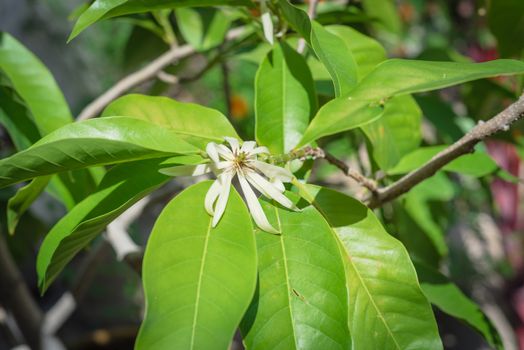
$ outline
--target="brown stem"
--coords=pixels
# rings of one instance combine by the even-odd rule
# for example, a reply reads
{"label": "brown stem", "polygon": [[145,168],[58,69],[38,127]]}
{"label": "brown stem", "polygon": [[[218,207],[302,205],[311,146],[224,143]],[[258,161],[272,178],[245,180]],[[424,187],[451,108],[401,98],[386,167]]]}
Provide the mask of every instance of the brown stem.
{"label": "brown stem", "polygon": [[378,190],[366,201],[369,207],[375,208],[400,196],[427,178],[432,176],[443,167],[455,159],[465,154],[474,152],[474,146],[481,141],[490,136],[500,131],[507,131],[512,124],[524,116],[524,93],[519,99],[497,115],[485,122],[479,122],[474,128],[453,144],[433,157],[421,167],[410,172],[394,183],[384,188]]}

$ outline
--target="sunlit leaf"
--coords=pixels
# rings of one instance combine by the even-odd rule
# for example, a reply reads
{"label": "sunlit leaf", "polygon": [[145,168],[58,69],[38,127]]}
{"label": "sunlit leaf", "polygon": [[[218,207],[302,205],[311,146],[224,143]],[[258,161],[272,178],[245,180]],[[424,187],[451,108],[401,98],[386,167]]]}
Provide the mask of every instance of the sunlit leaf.
{"label": "sunlit leaf", "polygon": [[142,13],[157,10],[190,6],[219,6],[224,5],[235,6],[239,5],[250,6],[253,4],[247,0],[150,0],[146,1],[140,0],[95,0],[88,9],[81,14],[76,23],[69,38],[70,41],[88,27],[98,21],[109,18],[136,13]]}
{"label": "sunlit leaf", "polygon": [[0,188],[35,177],[64,171],[92,166],[118,163],[149,158],[156,158],[179,154],[198,154],[198,149],[179,138],[177,134],[170,130],[145,121],[124,117],[107,117],[67,125],[46,136],[29,148],[10,157],[0,160]]}
{"label": "sunlit leaf", "polygon": [[350,349],[351,340],[347,324],[347,294],[344,275],[344,267],[334,234],[318,211],[310,206],[300,212],[296,212],[274,207],[268,203],[262,203],[270,221],[281,230],[281,235],[273,235],[257,230],[256,234],[259,260],[259,283],[256,296],[242,323],[241,329],[247,349]]}
{"label": "sunlit leaf", "polygon": [[436,323],[430,306],[420,289],[415,271],[407,252],[401,243],[387,233],[371,210],[353,198],[335,191],[314,186],[307,186],[306,193],[301,193],[317,207],[327,220],[340,239],[346,267],[347,282],[349,291],[349,322],[354,349],[442,349]]}
{"label": "sunlit leaf", "polygon": [[262,63],[258,70],[255,85],[256,136],[258,143],[268,147],[271,152],[278,154],[287,152],[294,148],[302,136],[308,124],[310,118],[316,110],[317,104],[313,79],[304,58],[293,49],[285,43],[278,43]]}
{"label": "sunlit leaf", "polygon": [[255,291],[257,274],[255,241],[250,216],[240,196],[232,188],[225,213],[216,228],[211,228],[212,217],[204,210],[204,199],[211,182],[203,182],[188,188],[176,197],[166,206],[156,222],[147,245],[143,267],[143,282],[147,307],[144,321],[141,327],[135,347],[137,350],[192,349],[227,349]]}
{"label": "sunlit leaf", "polygon": [[182,157],[173,157],[175,158],[146,160],[117,165],[108,171],[96,191],[79,203],[56,224],[47,235],[40,248],[37,261],[37,268],[40,290],[44,292],[65,266],[77,253],[91,242],[96,236],[102,232],[107,225],[133,204],[169,180],[168,176],[162,174],[157,171],[161,168],[196,161],[190,158]]}
{"label": "sunlit leaf", "polygon": [[111,103],[103,112],[103,116],[125,116],[140,119],[168,128],[177,134],[182,139],[204,150],[207,144],[212,141],[220,143],[224,141],[224,136],[240,138],[231,124],[223,114],[216,110],[192,103],[183,103],[166,97],[131,94],[119,98]]}

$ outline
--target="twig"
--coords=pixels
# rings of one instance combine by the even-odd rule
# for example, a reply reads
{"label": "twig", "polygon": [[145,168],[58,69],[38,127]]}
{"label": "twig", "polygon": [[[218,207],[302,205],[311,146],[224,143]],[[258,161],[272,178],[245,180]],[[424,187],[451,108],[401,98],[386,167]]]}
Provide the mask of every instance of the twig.
{"label": "twig", "polygon": [[[311,20],[313,20],[316,16],[316,12],[318,4],[318,0],[309,0],[308,15]],[[306,43],[304,38],[301,38],[298,43],[297,48],[297,52],[302,54],[304,52]]]}
{"label": "twig", "polygon": [[366,202],[370,208],[375,208],[400,196],[408,191],[413,187],[433,175],[440,169],[453,160],[465,154],[474,152],[474,146],[481,141],[490,136],[500,131],[507,131],[512,124],[524,116],[524,93],[519,99],[504,110],[486,122],[479,122],[474,128],[453,144],[433,157],[421,167],[407,174],[394,183],[384,188],[377,190]]}
{"label": "twig", "polygon": [[358,172],[352,169],[346,164],[341,160],[337,158],[331,154],[320,148],[305,147],[304,150],[306,156],[310,156],[314,159],[324,159],[331,164],[342,170],[345,175],[352,178],[362,186],[366,188],[373,193],[377,191],[377,184],[371,179],[367,178]]}
{"label": "twig", "polygon": [[37,304],[31,295],[20,272],[17,267],[8,249],[4,238],[0,234],[0,302],[12,312],[17,324],[29,346],[33,349],[37,350],[41,348],[41,328],[43,316],[41,311]]}
{"label": "twig", "polygon": [[[172,48],[144,67],[120,80],[112,87],[89,104],[82,110],[77,119],[80,121],[95,117],[112,101],[131,89],[157,76],[163,69],[171,64],[175,61],[194,54],[197,51],[189,45],[186,45]],[[229,31],[226,36],[226,40],[233,40],[240,37],[245,31],[245,27],[239,27]]]}
{"label": "twig", "polygon": [[160,80],[168,84],[176,84],[179,82],[179,78],[176,76],[168,73],[164,71],[160,71],[159,73],[158,71],[157,78]]}

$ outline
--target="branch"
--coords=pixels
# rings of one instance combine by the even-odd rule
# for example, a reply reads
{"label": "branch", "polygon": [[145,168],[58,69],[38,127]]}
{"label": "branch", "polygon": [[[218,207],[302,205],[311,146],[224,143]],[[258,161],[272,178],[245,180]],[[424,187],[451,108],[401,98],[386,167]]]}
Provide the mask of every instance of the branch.
{"label": "branch", "polygon": [[[78,116],[77,120],[80,121],[95,117],[111,102],[133,88],[141,84],[158,76],[164,69],[175,61],[190,56],[197,51],[189,45],[172,48],[144,67],[120,80],[116,84],[85,107]],[[229,31],[226,36],[226,40],[233,40],[241,36],[245,32],[245,27],[239,27]]]}
{"label": "branch", "polygon": [[465,154],[474,152],[474,146],[481,141],[490,136],[500,131],[507,131],[512,124],[524,116],[524,93],[519,99],[504,110],[486,122],[479,122],[474,128],[453,144],[433,157],[421,167],[407,174],[394,183],[384,188],[377,190],[367,201],[369,208],[376,208],[396,198],[410,190],[410,189],[424,180],[432,176],[443,167],[455,159]]}

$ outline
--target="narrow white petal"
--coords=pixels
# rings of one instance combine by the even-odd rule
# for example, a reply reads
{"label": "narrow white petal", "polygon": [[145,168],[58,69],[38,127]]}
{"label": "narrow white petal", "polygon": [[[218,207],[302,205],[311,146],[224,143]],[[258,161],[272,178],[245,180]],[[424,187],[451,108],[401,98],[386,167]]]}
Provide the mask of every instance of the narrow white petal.
{"label": "narrow white petal", "polygon": [[197,176],[205,174],[211,172],[212,170],[209,164],[200,164],[198,165],[183,165],[160,169],[159,172],[165,175],[172,176]]}
{"label": "narrow white petal", "polygon": [[241,151],[242,152],[248,153],[251,152],[256,146],[256,142],[254,141],[246,141],[242,144]]}
{"label": "narrow white petal", "polygon": [[257,226],[263,230],[272,233],[279,233],[269,222],[258,200],[258,199],[243,175],[239,174],[238,178],[239,178],[240,185],[250,212]]}
{"label": "narrow white petal", "polygon": [[206,148],[206,152],[212,161],[216,163],[217,162],[219,161],[219,156],[217,148],[217,144],[213,142],[211,142],[207,144]]}
{"label": "narrow white petal", "polygon": [[250,155],[265,154],[270,154],[270,153],[267,147],[263,146],[260,146],[253,149],[253,150],[249,152]]}
{"label": "narrow white petal", "polygon": [[290,209],[295,209],[295,206],[292,201],[283,194],[272,184],[260,175],[254,172],[247,172],[246,176],[250,183],[256,183],[258,187],[263,188],[263,193],[267,193],[268,197],[271,199],[273,199],[283,206]]}
{"label": "narrow white petal", "polygon": [[283,183],[278,179],[275,178],[275,179],[270,180],[270,181],[274,186],[276,188],[281,192],[283,192],[285,191],[285,187]]}
{"label": "narrow white petal", "polygon": [[233,174],[229,172],[225,172],[218,176],[217,181],[220,181],[220,185],[221,187],[220,192],[215,209],[212,224],[213,227],[216,227],[222,216],[225,210],[227,203],[230,191],[231,183]]}
{"label": "narrow white petal", "polygon": [[229,143],[234,154],[238,154],[238,153],[240,149],[239,142],[236,138],[228,137],[223,138]]}
{"label": "narrow white petal", "polygon": [[217,145],[217,150],[219,155],[223,158],[227,160],[231,160],[231,161],[235,159],[235,157],[232,152],[229,148],[223,145]]}
{"label": "narrow white petal", "polygon": [[261,5],[260,9],[262,14],[261,17],[263,28],[264,36],[268,42],[272,45],[273,45],[274,41],[274,33],[273,24],[271,16],[271,14],[268,9],[266,4],[266,0],[261,0],[260,5],[261,3]]}
{"label": "narrow white petal", "polygon": [[292,178],[293,178],[293,174],[285,168],[266,163],[261,161],[256,160],[252,162],[254,166],[267,177],[271,179],[277,179],[283,182],[291,182]]}
{"label": "narrow white petal", "polygon": [[234,163],[231,161],[222,161],[215,163],[213,166],[217,169],[226,169],[234,166]]}
{"label": "narrow white petal", "polygon": [[205,201],[205,208],[208,213],[212,216],[214,215],[214,211],[213,206],[217,199],[221,191],[221,186],[222,188],[220,181],[217,180],[213,182],[213,183],[206,194]]}

